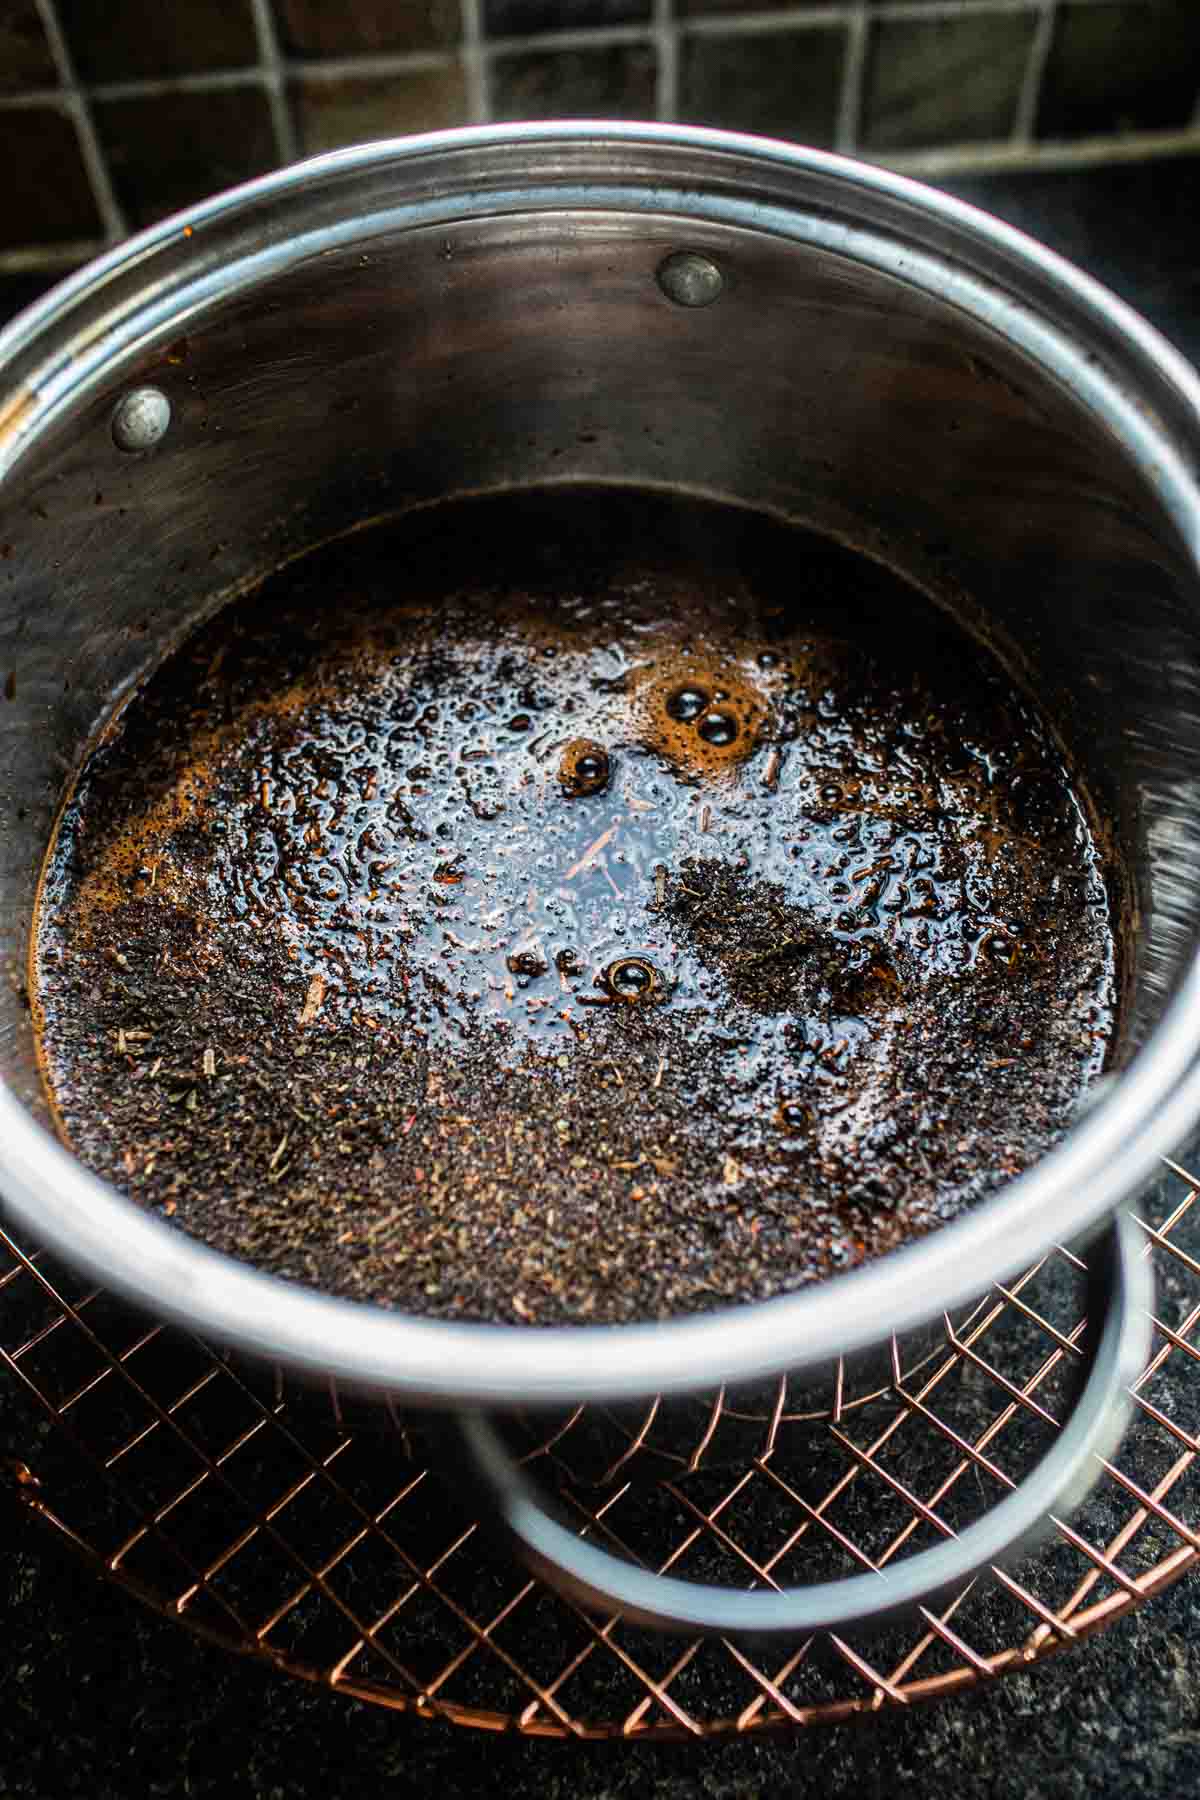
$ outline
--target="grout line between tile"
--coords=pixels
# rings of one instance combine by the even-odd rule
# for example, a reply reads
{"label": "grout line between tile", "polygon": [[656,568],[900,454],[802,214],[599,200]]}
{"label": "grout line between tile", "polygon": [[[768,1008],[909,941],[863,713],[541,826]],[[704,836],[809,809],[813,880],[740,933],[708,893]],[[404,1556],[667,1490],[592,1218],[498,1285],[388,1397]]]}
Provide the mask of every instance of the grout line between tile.
{"label": "grout line between tile", "polygon": [[1058,0],[1044,0],[1030,46],[1014,119],[1013,140],[1015,144],[1028,145],[1033,143],[1043,79],[1053,39],[1058,11]]}
{"label": "grout line between tile", "polygon": [[458,66],[460,59],[457,48],[444,51],[436,50],[337,58],[327,57],[309,62],[281,61],[281,69],[287,80],[338,81],[370,80],[385,79],[392,75],[401,75],[441,70]]}
{"label": "grout line between tile", "polygon": [[810,7],[801,11],[785,8],[771,12],[700,16],[686,19],[684,28],[689,36],[710,38],[747,37],[784,31],[819,30],[852,24],[860,11],[859,0],[850,0],[850,4]]}
{"label": "grout line between tile", "polygon": [[652,21],[657,52],[656,89],[656,118],[663,123],[676,120],[679,108],[679,34],[674,18],[673,0],[654,0]]}
{"label": "grout line between tile", "polygon": [[1174,131],[1159,131],[1090,138],[1073,141],[1051,140],[1025,146],[1007,141],[990,144],[965,144],[884,157],[861,152],[865,159],[894,171],[933,178],[964,173],[1017,172],[1056,169],[1074,169],[1145,160],[1160,156],[1200,154],[1200,126]]}
{"label": "grout line between tile", "polygon": [[460,0],[462,36],[462,58],[466,80],[468,117],[472,123],[489,123],[492,118],[492,101],[490,73],[483,49],[483,31],[481,11],[482,0]]}
{"label": "grout line between tile", "polygon": [[0,276],[30,273],[47,273],[63,269],[70,269],[99,255],[107,246],[105,240],[77,240],[22,248],[0,249]]}
{"label": "grout line between tile", "polygon": [[97,84],[86,90],[91,101],[122,101],[164,97],[174,94],[230,91],[262,86],[267,79],[265,71],[257,64],[236,69],[187,74],[172,77]]}
{"label": "grout line between tile", "polygon": [[485,44],[487,56],[496,60],[515,54],[581,49],[597,49],[633,44],[646,44],[655,32],[651,21],[632,24],[598,28],[563,29],[524,36],[509,36],[486,39]]}
{"label": "grout line between tile", "polygon": [[42,24],[63,91],[63,103],[73,116],[82,158],[102,225],[109,240],[114,242],[126,235],[128,227],[115,193],[88,101],[77,82],[70,52],[57,15],[55,0],[35,0],[36,9]]}
{"label": "grout line between tile", "polygon": [[867,0],[861,0],[848,26],[841,90],[835,132],[835,147],[843,153],[853,152],[859,141],[863,111],[869,32]]}
{"label": "grout line between tile", "polygon": [[278,160],[282,165],[296,160],[298,148],[286,85],[285,65],[280,50],[275,23],[269,0],[250,0],[258,47],[261,72],[267,89]]}
{"label": "grout line between tile", "polygon": [[[302,79],[339,81],[372,80],[394,75],[439,70],[455,66],[459,59],[457,53],[432,51],[362,57],[320,59],[309,63],[279,59],[280,82]],[[161,78],[96,84],[86,90],[89,99],[102,101],[168,97],[175,93],[220,91],[266,85],[272,80],[270,71],[256,64],[228,70],[195,73]],[[0,111],[52,105],[68,108],[73,90],[58,87],[0,96]]]}
{"label": "grout line between tile", "polygon": [[[878,16],[894,20],[921,20],[931,18],[953,18],[1039,12],[1046,0],[880,0],[874,9]],[[1121,4],[1121,0],[1073,0],[1073,4],[1080,6]]]}
{"label": "grout line between tile", "polygon": [[[864,9],[859,0],[843,0],[842,4],[735,14],[723,14],[688,19],[686,29],[692,35],[712,37],[745,36],[786,30],[827,29],[832,26],[853,26]],[[977,16],[990,17],[1035,12],[1041,0],[876,0],[869,7],[870,17],[880,21],[933,21]],[[1113,4],[1115,0],[1081,0],[1081,4]]]}
{"label": "grout line between tile", "polygon": [[48,88],[35,88],[0,96],[0,110],[26,110],[51,106],[69,111],[69,98],[60,86]]}

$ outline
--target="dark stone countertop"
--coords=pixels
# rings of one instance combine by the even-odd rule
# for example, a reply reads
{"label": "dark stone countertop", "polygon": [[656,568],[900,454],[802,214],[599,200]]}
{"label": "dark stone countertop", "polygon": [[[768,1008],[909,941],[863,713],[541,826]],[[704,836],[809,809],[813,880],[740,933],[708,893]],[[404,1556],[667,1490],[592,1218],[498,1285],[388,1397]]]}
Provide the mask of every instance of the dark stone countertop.
{"label": "dark stone countertop", "polygon": [[[1200,1788],[1200,1581],[1186,1579],[1158,1601],[1071,1653],[968,1698],[789,1739],[704,1746],[567,1745],[503,1739],[410,1721],[277,1676],[211,1649],[92,1580],[8,1506],[0,1509],[0,1622],[0,1795],[5,1800],[55,1800],[77,1793],[94,1800],[169,1795],[339,1800],[391,1792],[615,1800],[626,1795],[751,1797],[847,1795],[905,1800],[938,1792],[966,1800],[1185,1795]],[[1065,251],[1132,301],[1194,358],[1200,358],[1200,158],[1133,163],[1101,171],[979,177],[947,184]],[[28,1447],[35,1422],[12,1389],[0,1384],[0,1450]]]}
{"label": "dark stone countertop", "polygon": [[346,1800],[386,1793],[608,1800],[648,1794],[733,1800],[851,1795],[857,1800],[922,1800],[931,1793],[975,1800],[1106,1800],[1110,1796],[1165,1800],[1200,1788],[1200,1582],[1186,1579],[1153,1604],[1083,1646],[1028,1673],[1008,1677],[973,1697],[789,1738],[696,1746],[544,1743],[494,1737],[395,1716],[289,1680],[209,1648],[87,1576],[26,1526],[0,1565],[4,1649],[0,1673],[0,1793],[8,1800],[140,1800],[144,1796]]}

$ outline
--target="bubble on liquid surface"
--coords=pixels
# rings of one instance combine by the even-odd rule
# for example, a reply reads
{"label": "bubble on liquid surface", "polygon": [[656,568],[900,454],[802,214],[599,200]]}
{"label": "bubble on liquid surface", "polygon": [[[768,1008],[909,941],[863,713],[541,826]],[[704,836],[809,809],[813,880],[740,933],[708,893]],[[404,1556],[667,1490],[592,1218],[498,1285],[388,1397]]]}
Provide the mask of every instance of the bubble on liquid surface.
{"label": "bubble on liquid surface", "polygon": [[567,745],[562,754],[559,765],[558,778],[564,792],[568,796],[579,797],[599,794],[609,785],[612,775],[612,760],[606,748],[595,740],[586,738],[575,738]]}
{"label": "bubble on liquid surface", "polygon": [[523,949],[509,954],[505,961],[509,972],[515,975],[536,980],[547,972],[548,966],[544,957],[534,950]]}
{"label": "bubble on liquid surface", "polygon": [[606,967],[601,978],[603,986],[615,997],[626,1002],[645,1001],[662,987],[661,977],[651,962],[642,957],[623,957],[615,960]]}
{"label": "bubble on liquid surface", "polygon": [[709,744],[719,747],[724,747],[734,744],[738,735],[738,725],[736,719],[728,712],[715,710],[707,713],[700,719],[697,729],[700,736]]}
{"label": "bubble on liquid surface", "polygon": [[993,930],[985,935],[980,944],[980,953],[990,963],[1006,968],[1015,968],[1020,952],[1019,941],[1005,932]]}
{"label": "bubble on liquid surface", "polygon": [[698,718],[709,704],[710,695],[704,690],[697,687],[683,687],[676,690],[667,700],[666,709],[672,719],[682,723],[690,722]]}

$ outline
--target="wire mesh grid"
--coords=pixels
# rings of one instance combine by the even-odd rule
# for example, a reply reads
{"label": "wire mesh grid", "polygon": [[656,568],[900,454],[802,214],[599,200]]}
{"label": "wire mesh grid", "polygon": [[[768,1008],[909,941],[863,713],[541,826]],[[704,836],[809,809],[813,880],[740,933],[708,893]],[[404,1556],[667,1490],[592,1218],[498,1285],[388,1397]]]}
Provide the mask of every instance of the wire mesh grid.
{"label": "wire mesh grid", "polygon": [[[1038,1661],[1108,1624],[1182,1575],[1200,1551],[1200,1438],[1192,1428],[1200,1386],[1200,1181],[1173,1166],[1138,1212],[1157,1280],[1154,1351],[1134,1390],[1134,1424],[1083,1510],[1025,1563],[975,1583],[943,1608],[871,1636],[823,1634],[789,1645],[659,1636],[615,1617],[593,1618],[525,1573],[474,1517],[452,1471],[424,1468],[401,1430],[348,1430],[334,1410],[294,1396],[179,1332],[146,1319],[0,1232],[0,1363],[51,1421],[29,1458],[0,1464],[14,1497],[95,1571],[213,1642],[365,1701],[476,1727],[555,1737],[685,1738],[805,1727],[944,1696]],[[794,1411],[781,1381],[761,1454],[738,1465],[657,1481],[620,1480],[601,1489],[559,1484],[558,1500],[581,1532],[663,1572],[750,1587],[879,1570],[960,1529],[1015,1484],[1052,1441],[1082,1330],[1078,1258],[1061,1248],[957,1324],[948,1319],[938,1353],[898,1379],[874,1400],[812,1420]],[[554,1472],[554,1433],[539,1452],[542,1473]]]}

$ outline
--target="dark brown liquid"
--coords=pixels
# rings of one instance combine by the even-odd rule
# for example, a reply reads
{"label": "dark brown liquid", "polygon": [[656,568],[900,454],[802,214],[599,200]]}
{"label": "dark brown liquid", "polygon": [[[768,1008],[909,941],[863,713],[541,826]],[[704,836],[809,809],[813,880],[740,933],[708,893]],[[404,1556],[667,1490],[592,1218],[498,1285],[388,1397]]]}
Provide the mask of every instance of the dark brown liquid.
{"label": "dark brown liquid", "polygon": [[458,503],[327,547],[277,575],[199,632],[153,676],[83,771],[48,858],[35,956],[44,1068],[64,1133],[83,1160],[210,1243],[323,1288],[429,1314],[542,1321],[654,1317],[786,1291],[927,1231],[1025,1167],[1050,1146],[1107,1053],[1115,988],[1112,923],[1097,849],[1046,729],[998,669],[945,615],[880,566],[791,528],[729,509],[608,491]]}

